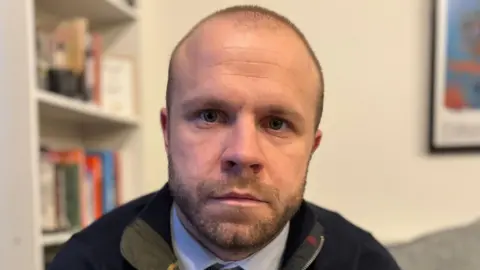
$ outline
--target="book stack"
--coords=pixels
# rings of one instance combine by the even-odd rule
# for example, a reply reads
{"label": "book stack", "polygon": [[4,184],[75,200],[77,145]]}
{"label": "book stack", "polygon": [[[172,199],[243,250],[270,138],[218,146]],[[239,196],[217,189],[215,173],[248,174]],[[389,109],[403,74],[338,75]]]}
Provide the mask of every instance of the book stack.
{"label": "book stack", "polygon": [[102,48],[103,40],[100,34],[89,30],[89,21],[85,18],[80,17],[67,20],[61,21],[50,29],[43,29],[37,26],[36,39],[37,65],[37,80],[39,88],[70,97],[86,101],[91,101],[99,105],[101,104],[101,78]]}
{"label": "book stack", "polygon": [[118,152],[109,150],[85,149],[50,150],[43,147],[40,151],[40,174],[42,221],[42,232],[47,233],[83,228],[90,224],[119,205],[121,200],[120,195],[120,157]]}

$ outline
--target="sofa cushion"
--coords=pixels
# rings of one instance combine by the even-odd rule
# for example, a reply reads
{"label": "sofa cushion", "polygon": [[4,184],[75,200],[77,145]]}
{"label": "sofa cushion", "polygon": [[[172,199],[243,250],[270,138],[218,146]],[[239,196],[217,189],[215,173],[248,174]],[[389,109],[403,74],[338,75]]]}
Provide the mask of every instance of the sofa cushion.
{"label": "sofa cushion", "polygon": [[407,270],[480,270],[480,220],[466,226],[447,229],[424,236],[410,242],[388,246],[388,248],[398,262],[402,269]]}

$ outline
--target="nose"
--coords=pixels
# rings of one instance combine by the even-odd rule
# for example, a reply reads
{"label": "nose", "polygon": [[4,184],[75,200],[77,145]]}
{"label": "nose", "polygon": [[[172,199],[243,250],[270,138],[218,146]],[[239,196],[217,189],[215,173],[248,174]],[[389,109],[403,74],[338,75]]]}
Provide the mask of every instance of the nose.
{"label": "nose", "polygon": [[238,121],[231,126],[231,131],[225,142],[225,150],[222,159],[222,169],[224,172],[236,174],[258,174],[263,168],[263,154],[259,142],[259,135],[255,123],[250,123],[250,121]]}

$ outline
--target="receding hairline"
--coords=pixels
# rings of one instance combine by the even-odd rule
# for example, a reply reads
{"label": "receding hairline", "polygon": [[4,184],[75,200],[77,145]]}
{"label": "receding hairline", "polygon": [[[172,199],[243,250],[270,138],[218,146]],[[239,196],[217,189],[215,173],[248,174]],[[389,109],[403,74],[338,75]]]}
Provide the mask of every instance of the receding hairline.
{"label": "receding hairline", "polygon": [[168,77],[166,95],[167,110],[170,110],[171,99],[173,88],[178,55],[182,47],[186,44],[187,40],[193,36],[200,27],[215,19],[225,18],[230,19],[239,26],[252,27],[260,27],[264,28],[271,27],[285,28],[291,30],[300,40],[307,50],[310,57],[313,62],[318,78],[318,89],[317,93],[318,103],[315,122],[315,126],[318,128],[323,111],[324,95],[324,79],[322,69],[318,59],[309,43],[303,33],[299,30],[297,26],[286,17],[276,12],[257,5],[237,5],[219,10],[203,18],[190,29],[187,33],[176,45],[171,54],[168,69]]}

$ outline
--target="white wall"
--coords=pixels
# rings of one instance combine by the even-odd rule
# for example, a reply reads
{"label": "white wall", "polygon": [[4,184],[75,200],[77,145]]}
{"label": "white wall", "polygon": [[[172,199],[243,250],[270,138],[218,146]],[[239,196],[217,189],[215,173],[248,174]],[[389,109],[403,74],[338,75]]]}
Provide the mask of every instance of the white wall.
{"label": "white wall", "polygon": [[287,15],[303,30],[313,45],[324,67],[326,79],[326,104],[322,127],[325,133],[324,140],[311,164],[307,194],[307,198],[321,205],[337,210],[351,220],[373,232],[380,239],[387,242],[408,239],[422,233],[446,226],[467,222],[480,215],[480,156],[431,157],[426,154],[426,146],[429,80],[430,1],[406,0],[359,0],[337,1],[317,0],[301,1],[282,0],[244,1],[143,0],[145,7],[143,16],[146,24],[143,33],[144,50],[143,75],[148,98],[144,117],[150,127],[145,139],[148,146],[145,168],[149,184],[145,188],[150,191],[157,188],[166,181],[166,164],[158,116],[159,107],[163,105],[167,62],[170,51],[181,36],[201,17],[218,8],[237,3],[258,3]]}
{"label": "white wall", "polygon": [[168,38],[168,25],[164,19],[165,10],[163,1],[159,0],[139,0],[140,34],[140,80],[142,87],[142,118],[144,129],[143,137],[144,149],[143,161],[144,159],[143,176],[147,179],[138,180],[143,186],[144,192],[150,192],[157,189],[166,182],[167,176],[167,160],[165,155],[159,115],[160,109],[165,103],[165,87],[166,83],[169,53],[168,50],[171,42],[166,42]]}

